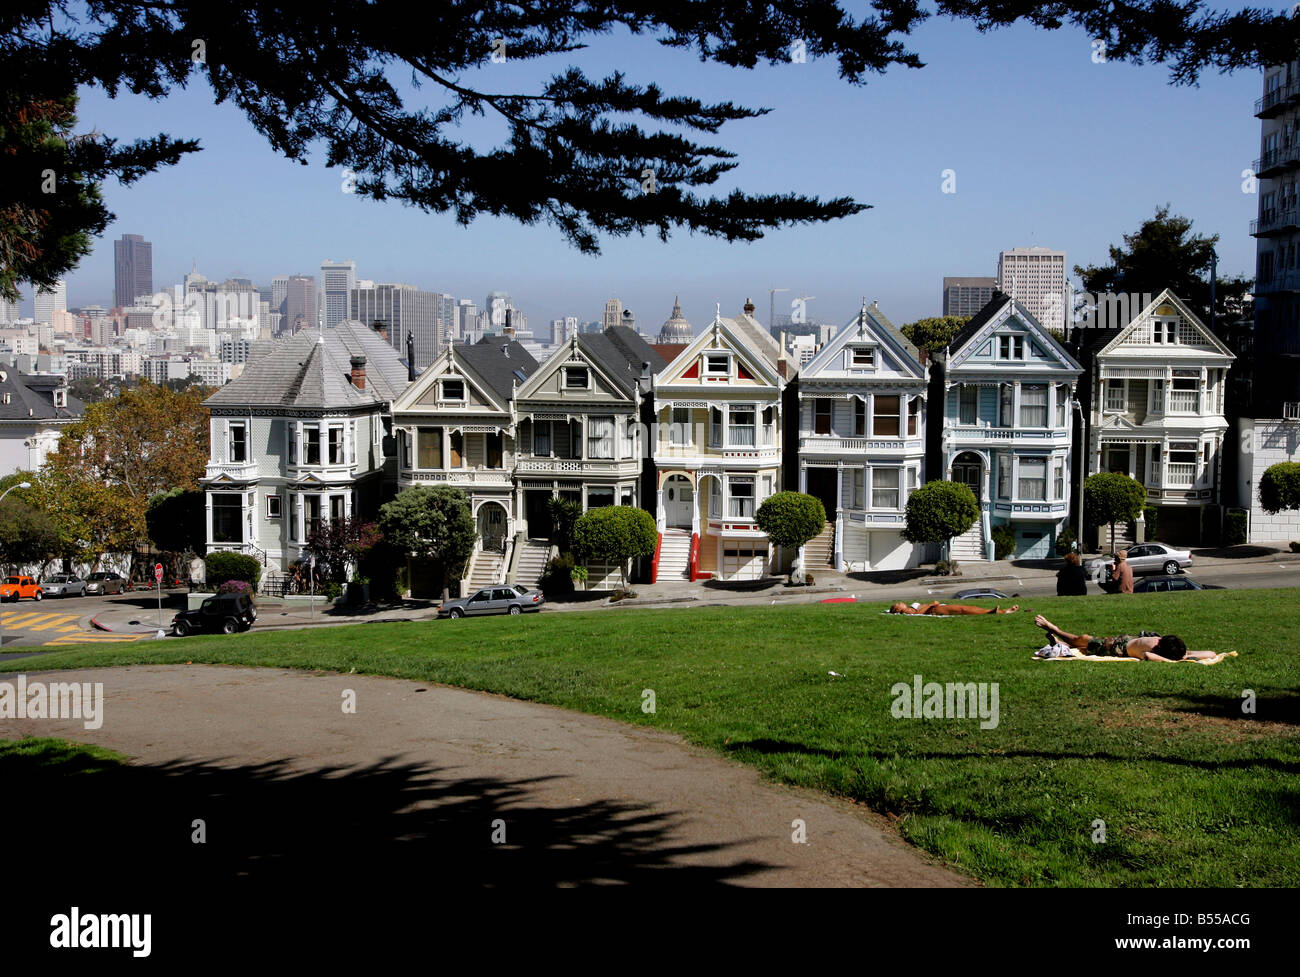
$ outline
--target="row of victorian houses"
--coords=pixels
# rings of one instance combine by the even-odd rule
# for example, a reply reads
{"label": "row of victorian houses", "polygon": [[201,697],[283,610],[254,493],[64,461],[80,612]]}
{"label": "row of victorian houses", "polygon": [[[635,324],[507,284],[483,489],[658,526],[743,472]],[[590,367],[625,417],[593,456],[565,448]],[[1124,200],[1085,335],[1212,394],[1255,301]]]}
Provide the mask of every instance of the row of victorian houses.
{"label": "row of victorian houses", "polygon": [[[1122,471],[1143,482],[1162,522],[1193,542],[1217,519],[1225,432],[1224,392],[1233,354],[1174,296],[1166,291],[1124,328],[1085,336],[1074,355],[1014,299],[998,293],[944,350],[927,358],[872,303],[799,368],[754,317],[751,303],[735,318],[720,315],[687,343],[652,345],[625,327],[575,336],[540,364],[508,335],[448,348],[417,377],[382,335],[356,321],[287,338],[209,399],[212,453],[206,476],[209,548],[251,552],[276,572],[300,557],[306,536],[323,521],[373,512],[389,497],[415,485],[452,485],[465,490],[479,531],[474,554],[460,576],[471,584],[511,581],[534,586],[551,552],[548,500],[559,495],[589,508],[614,504],[640,506],[655,516],[660,548],[647,572],[653,579],[750,579],[786,569],[794,554],[777,552],[756,524],[756,509],[768,495],[790,488],[818,496],[827,510],[827,528],[805,551],[805,566],[860,571],[908,568],[936,555],[902,540],[904,510],[911,491],[935,477],[966,482],[980,501],[981,518],[952,548],[957,560],[992,559],[994,529],[1006,525],[1014,535],[1016,558],[1048,557],[1074,511],[1082,472]],[[434,589],[417,571],[409,584],[416,595]]]}

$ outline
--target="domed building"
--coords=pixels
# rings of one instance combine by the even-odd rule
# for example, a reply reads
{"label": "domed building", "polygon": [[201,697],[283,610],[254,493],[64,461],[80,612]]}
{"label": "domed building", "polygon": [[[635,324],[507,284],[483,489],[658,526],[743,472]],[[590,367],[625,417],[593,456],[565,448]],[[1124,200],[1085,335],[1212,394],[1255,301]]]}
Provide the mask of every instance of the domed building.
{"label": "domed building", "polygon": [[683,316],[679,302],[675,296],[674,306],[670,318],[664,323],[658,336],[657,343],[661,345],[683,345],[688,344],[694,339],[694,331],[692,326]]}

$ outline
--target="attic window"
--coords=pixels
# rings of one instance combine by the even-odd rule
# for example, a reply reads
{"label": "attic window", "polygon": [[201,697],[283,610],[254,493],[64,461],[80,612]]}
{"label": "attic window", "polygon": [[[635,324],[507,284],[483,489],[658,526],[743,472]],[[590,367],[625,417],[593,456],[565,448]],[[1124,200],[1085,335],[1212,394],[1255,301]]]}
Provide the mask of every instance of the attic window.
{"label": "attic window", "polygon": [[722,354],[706,354],[704,358],[704,371],[706,376],[728,376],[730,372],[730,357],[724,353]]}
{"label": "attic window", "polygon": [[875,352],[874,348],[868,347],[853,347],[851,350],[851,366],[856,367],[874,367],[875,363]]}
{"label": "attic window", "polygon": [[564,385],[566,389],[580,389],[584,390],[589,388],[589,370],[585,367],[568,367],[565,371],[565,383]]}
{"label": "attic window", "polygon": [[462,380],[443,380],[441,386],[441,399],[447,401],[461,401],[465,400],[464,383]]}
{"label": "attic window", "polygon": [[1153,324],[1153,339],[1154,343],[1167,345],[1176,343],[1177,337],[1176,320],[1155,320]]}
{"label": "attic window", "polygon": [[1002,335],[999,339],[999,359],[1024,359],[1024,338],[1020,336]]}

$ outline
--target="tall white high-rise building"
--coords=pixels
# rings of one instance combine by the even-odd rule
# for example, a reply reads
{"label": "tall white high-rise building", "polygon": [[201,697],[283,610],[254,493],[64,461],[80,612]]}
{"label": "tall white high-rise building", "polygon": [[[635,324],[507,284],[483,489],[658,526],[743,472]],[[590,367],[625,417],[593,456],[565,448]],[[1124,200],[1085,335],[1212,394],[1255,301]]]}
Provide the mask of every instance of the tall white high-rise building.
{"label": "tall white high-rise building", "polygon": [[999,254],[997,280],[999,290],[1018,301],[1044,326],[1050,329],[1064,330],[1069,306],[1066,275],[1065,252],[1042,247],[1029,247],[1005,250]]}
{"label": "tall white high-rise building", "polygon": [[350,259],[343,262],[323,261],[321,267],[321,311],[323,324],[328,329],[349,318],[350,297],[353,289],[357,288],[356,263]]}
{"label": "tall white high-rise building", "polygon": [[0,296],[0,323],[8,324],[13,322],[20,318],[19,306],[18,302],[11,302]]}
{"label": "tall white high-rise building", "polygon": [[61,278],[52,290],[47,291],[42,289],[37,290],[34,297],[34,320],[37,324],[44,323],[52,323],[54,318],[54,311],[67,311],[66,282]]}
{"label": "tall white high-rise building", "polygon": [[602,329],[607,329],[623,325],[623,305],[620,299],[616,298],[612,298],[605,303],[602,321]]}

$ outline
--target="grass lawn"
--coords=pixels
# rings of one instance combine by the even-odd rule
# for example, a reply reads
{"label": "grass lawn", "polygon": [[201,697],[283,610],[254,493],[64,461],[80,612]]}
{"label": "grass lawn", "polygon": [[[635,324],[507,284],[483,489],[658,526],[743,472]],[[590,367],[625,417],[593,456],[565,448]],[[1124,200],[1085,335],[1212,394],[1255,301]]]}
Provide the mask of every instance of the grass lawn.
{"label": "grass lawn", "polygon": [[[431,681],[500,693],[665,729],[758,768],[775,779],[854,799],[893,816],[903,837],[991,885],[1294,886],[1300,883],[1300,670],[1296,651],[1297,591],[1223,591],[1101,599],[1044,598],[1026,603],[1069,630],[1102,635],[1148,629],[1181,634],[1192,648],[1239,651],[1241,656],[1214,666],[1136,662],[1037,662],[1029,657],[1043,641],[1030,613],[962,619],[882,617],[883,604],[576,612],[413,624],[377,624],[75,648],[11,664],[27,671],[141,663],[221,663],[362,672]],[[927,682],[998,683],[998,725],[982,730],[977,719],[895,719],[891,687],[918,674]],[[656,714],[641,712],[645,689],[655,691]],[[1241,710],[1245,690],[1254,691],[1255,713]]]}

